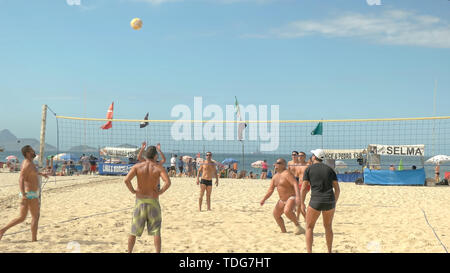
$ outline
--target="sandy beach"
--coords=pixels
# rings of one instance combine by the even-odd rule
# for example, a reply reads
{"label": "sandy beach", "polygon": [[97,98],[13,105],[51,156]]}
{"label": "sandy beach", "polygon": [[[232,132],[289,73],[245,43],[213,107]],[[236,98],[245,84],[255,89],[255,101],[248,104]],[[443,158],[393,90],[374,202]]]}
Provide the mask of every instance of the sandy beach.
{"label": "sandy beach", "polygon": [[[282,235],[272,216],[272,211],[278,196],[276,191],[262,208],[259,203],[266,192],[270,181],[221,179],[219,187],[214,187],[212,197],[212,211],[198,212],[198,199],[199,189],[193,178],[172,178],[172,186],[160,199],[163,217],[162,230],[162,253],[228,253],[232,252],[279,253],[306,253],[304,235],[294,235],[294,226],[284,217],[288,232]],[[399,252],[441,253],[445,251],[436,235],[446,247],[450,247],[450,187],[370,186],[351,183],[341,183],[341,196],[337,206],[333,227],[334,235],[333,251],[341,253],[378,252],[388,253]],[[7,231],[0,243],[0,252],[53,252],[62,253],[76,251],[84,253],[126,252],[128,235],[131,223],[131,215],[134,204],[134,196],[129,193],[121,177],[93,176],[53,177],[44,185],[38,241],[31,244],[30,217],[23,223]],[[0,227],[18,215],[18,173],[0,173]],[[313,252],[326,252],[324,230],[320,218],[315,228]],[[153,238],[144,231],[143,236],[136,241],[135,252],[154,252]],[[305,221],[301,218],[302,227]]]}

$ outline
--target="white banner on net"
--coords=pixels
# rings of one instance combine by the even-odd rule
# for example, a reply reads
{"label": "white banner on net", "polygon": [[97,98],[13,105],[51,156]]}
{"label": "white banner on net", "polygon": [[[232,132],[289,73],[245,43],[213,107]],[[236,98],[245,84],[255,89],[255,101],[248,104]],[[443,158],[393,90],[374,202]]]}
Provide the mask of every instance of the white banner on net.
{"label": "white banner on net", "polygon": [[363,158],[363,154],[365,153],[365,149],[344,149],[340,150],[324,149],[325,155],[325,159],[331,160],[332,159],[336,160],[349,159],[354,159]]}
{"label": "white banner on net", "polygon": [[131,157],[136,157],[139,151],[139,149],[133,148],[123,148],[109,147],[105,147],[101,149],[100,150],[100,155],[105,156],[109,156],[126,157],[130,158]]}
{"label": "white banner on net", "polygon": [[388,145],[370,144],[368,147],[369,153],[375,154],[378,155],[384,155],[405,156],[424,156],[424,145]]}

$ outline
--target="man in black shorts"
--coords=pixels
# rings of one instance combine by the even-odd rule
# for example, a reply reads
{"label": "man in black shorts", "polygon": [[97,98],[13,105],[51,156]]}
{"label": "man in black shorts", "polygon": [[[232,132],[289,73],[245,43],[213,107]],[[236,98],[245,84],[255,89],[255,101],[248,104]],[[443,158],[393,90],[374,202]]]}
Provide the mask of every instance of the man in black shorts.
{"label": "man in black shorts", "polygon": [[[312,252],[313,235],[313,231],[316,221],[322,212],[323,222],[325,230],[328,252],[331,254],[333,238],[332,223],[335,210],[335,206],[340,194],[340,190],[338,182],[337,176],[333,169],[322,162],[325,158],[325,152],[321,149],[311,151],[312,155],[313,164],[306,169],[303,178],[303,182],[305,186],[301,188],[301,210],[303,215],[306,215],[306,246],[308,254]],[[307,212],[304,202],[307,193],[307,189],[310,184],[311,188],[311,198]]]}
{"label": "man in black shorts", "polygon": [[[206,191],[207,208],[209,212],[211,209],[211,203],[212,181],[213,176],[216,180],[216,186],[218,186],[218,176],[217,172],[216,165],[212,160],[212,153],[207,151],[206,155],[206,159],[201,165],[198,171],[196,180],[198,185],[200,185],[199,209],[201,211],[203,196],[205,191]],[[202,173],[201,182],[199,182],[200,173]]]}

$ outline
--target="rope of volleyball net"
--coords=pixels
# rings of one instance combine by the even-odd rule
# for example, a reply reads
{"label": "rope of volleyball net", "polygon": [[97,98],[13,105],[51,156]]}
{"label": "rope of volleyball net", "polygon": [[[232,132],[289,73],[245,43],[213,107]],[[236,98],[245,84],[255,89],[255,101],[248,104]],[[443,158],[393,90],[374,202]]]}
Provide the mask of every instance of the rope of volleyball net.
{"label": "rope of volleyball net", "polygon": [[[154,120],[89,118],[55,115],[56,119],[61,121],[57,130],[58,137],[58,150],[66,151],[75,146],[90,146],[98,151],[102,147],[107,146],[116,147],[122,144],[138,147],[144,141],[154,144],[161,143],[166,156],[185,152],[191,155],[208,151],[227,154],[231,153],[241,157],[247,163],[246,156],[258,153],[259,140],[252,140],[246,137],[241,141],[224,139],[220,140],[193,139],[187,140],[173,140],[170,127],[176,123],[190,123],[194,127],[199,124],[216,124],[224,127],[237,126],[232,129],[236,132],[238,123],[245,123],[249,126],[244,130],[244,134],[250,135],[251,126],[259,124],[272,124],[276,122],[280,124],[280,143],[283,148],[270,152],[261,152],[269,160],[275,160],[275,155],[287,154],[294,150],[307,152],[316,148],[341,149],[364,149],[370,144],[423,144],[427,147],[426,152],[435,154],[450,150],[450,143],[447,139],[450,134],[450,116],[432,117],[402,118],[361,119],[297,120],[247,120],[243,121],[229,120]],[[322,134],[313,136],[311,132],[318,124],[323,124]],[[104,131],[99,127],[110,120],[113,124],[112,128]],[[147,123],[146,128],[140,128],[139,123]]]}

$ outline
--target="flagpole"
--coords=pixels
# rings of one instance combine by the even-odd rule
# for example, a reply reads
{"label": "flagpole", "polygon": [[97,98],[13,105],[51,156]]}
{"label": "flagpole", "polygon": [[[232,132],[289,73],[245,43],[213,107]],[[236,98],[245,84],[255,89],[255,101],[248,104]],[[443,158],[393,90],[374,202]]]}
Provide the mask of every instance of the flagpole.
{"label": "flagpole", "polygon": [[244,169],[245,165],[245,159],[244,146],[244,142],[245,141],[241,140],[242,146],[242,169]]}
{"label": "flagpole", "polygon": [[321,137],[322,143],[321,147],[323,150],[323,118],[321,119],[322,125],[322,132]]}

